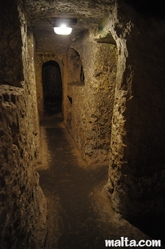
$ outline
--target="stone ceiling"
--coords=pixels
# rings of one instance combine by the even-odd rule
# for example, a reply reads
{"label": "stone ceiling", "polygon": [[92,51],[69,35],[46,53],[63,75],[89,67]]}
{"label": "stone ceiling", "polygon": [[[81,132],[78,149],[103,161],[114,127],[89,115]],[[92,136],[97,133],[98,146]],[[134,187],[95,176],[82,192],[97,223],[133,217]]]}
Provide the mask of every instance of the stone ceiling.
{"label": "stone ceiling", "polygon": [[[73,0],[68,0],[70,1],[62,0],[22,0],[24,6],[26,10],[27,14],[32,26],[36,40],[37,46],[37,51],[43,51],[47,52],[52,51],[65,51],[69,43],[74,40],[77,35],[84,30],[89,28],[91,26],[97,25],[98,21],[104,18],[111,9],[113,4],[114,4],[114,0],[79,0],[81,1]],[[54,33],[53,29],[53,25],[55,17],[73,18],[77,18],[77,22],[74,26],[72,34],[68,36],[59,36]]]}
{"label": "stone ceiling", "polygon": [[[37,47],[37,51],[54,52],[58,51],[65,52],[68,45],[73,40],[77,37],[79,33],[86,29],[92,26],[96,26],[98,22],[108,15],[112,9],[116,0],[22,0],[24,6],[33,29],[36,40]],[[118,0],[118,2],[124,2],[130,5],[139,12],[146,17],[152,18],[152,17],[161,19],[165,17],[163,5],[164,0],[151,0],[148,4],[148,0]],[[68,36],[59,36],[54,33],[53,29],[53,25],[55,17],[73,18],[77,18],[77,23],[74,27],[72,34]]]}

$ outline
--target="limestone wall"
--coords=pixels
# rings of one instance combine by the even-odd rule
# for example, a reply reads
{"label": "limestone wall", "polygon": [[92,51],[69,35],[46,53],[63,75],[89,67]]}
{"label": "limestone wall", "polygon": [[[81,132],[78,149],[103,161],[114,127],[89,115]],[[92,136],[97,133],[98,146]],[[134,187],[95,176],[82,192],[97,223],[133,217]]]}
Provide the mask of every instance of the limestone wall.
{"label": "limestone wall", "polygon": [[[90,30],[81,34],[75,42],[73,42],[67,53],[64,63],[64,119],[67,127],[81,152],[84,159],[89,163],[105,162],[109,157],[109,172],[108,181],[106,188],[110,196],[114,209],[125,217],[129,219],[150,213],[157,214],[164,211],[165,171],[164,164],[165,166],[165,135],[164,131],[165,119],[165,100],[164,95],[165,91],[164,60],[164,47],[165,35],[163,27],[165,22],[151,18],[144,18],[130,7],[122,3],[119,5],[115,5],[108,17],[103,20],[98,24],[98,28],[94,32]],[[82,73],[81,68],[83,68],[84,77],[82,82]]]}
{"label": "limestone wall", "polygon": [[127,6],[124,5],[119,8],[114,8],[113,14],[104,25],[101,36],[110,31],[117,44],[118,53],[117,76],[116,80],[115,97],[112,122],[111,145],[111,151],[109,173],[108,188],[114,209],[125,217],[130,218],[149,213],[155,214],[163,211],[164,207],[165,175],[165,134],[164,130],[165,120],[165,100],[164,96],[165,90],[165,83],[164,68],[165,64],[163,55],[165,51],[163,45],[165,40],[164,25],[164,21],[149,19],[144,19]]}
{"label": "limestone wall", "polygon": [[[32,248],[39,249],[43,248],[46,234],[46,222],[47,206],[45,198],[39,184],[39,175],[35,171],[35,167],[39,159],[39,138],[38,115],[36,107],[35,71],[34,70],[34,40],[30,29],[27,30],[27,21],[20,3],[17,9],[16,1],[2,1],[0,9],[3,9],[3,14],[0,18],[5,19],[6,23],[3,28],[3,32],[1,37],[2,45],[4,41],[9,44],[5,49],[1,50],[1,55],[5,60],[0,69],[0,73],[1,77],[0,82],[0,156],[0,218],[0,248],[5,249],[9,248],[12,249]],[[16,27],[17,34],[12,35],[14,31],[11,28]],[[10,3],[13,10],[8,12],[8,7],[10,10]]]}
{"label": "limestone wall", "polygon": [[[16,8],[15,7],[15,3],[16,2],[7,0],[8,1],[2,0],[0,4],[1,4],[0,9],[0,30],[1,34],[0,51],[1,56],[0,63],[0,69],[1,67],[0,74],[1,84],[7,84],[16,86],[20,86],[20,83],[23,79],[23,72],[21,50],[22,43],[20,27],[19,28],[18,12]],[[5,14],[5,9],[7,9],[7,14]],[[2,56],[4,52],[6,56]]]}
{"label": "limestone wall", "polygon": [[87,163],[105,163],[108,161],[110,144],[112,112],[113,108],[116,71],[116,63],[117,57],[115,45],[107,43],[97,43],[94,39],[93,33],[84,32],[76,42],[72,43],[72,47],[68,50],[64,64],[65,69],[64,74],[64,117],[66,125],[69,131],[81,152],[83,157]]}

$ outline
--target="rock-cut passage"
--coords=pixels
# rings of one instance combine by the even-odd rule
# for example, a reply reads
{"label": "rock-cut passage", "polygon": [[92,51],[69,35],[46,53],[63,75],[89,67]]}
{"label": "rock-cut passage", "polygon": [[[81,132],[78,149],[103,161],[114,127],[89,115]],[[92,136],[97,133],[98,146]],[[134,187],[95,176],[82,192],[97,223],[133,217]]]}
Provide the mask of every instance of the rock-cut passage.
{"label": "rock-cut passage", "polygon": [[110,206],[109,200],[106,195],[103,188],[106,183],[107,179],[108,166],[97,165],[97,167],[94,165],[87,166],[81,157],[71,138],[63,125],[61,116],[48,117],[41,125],[42,143],[42,164],[39,169],[40,179],[40,183],[47,198],[48,202],[48,230],[45,245],[45,249],[100,249],[105,248],[105,239],[118,239],[122,236],[126,236],[132,239],[140,239],[147,237],[124,220],[118,220],[115,216]]}

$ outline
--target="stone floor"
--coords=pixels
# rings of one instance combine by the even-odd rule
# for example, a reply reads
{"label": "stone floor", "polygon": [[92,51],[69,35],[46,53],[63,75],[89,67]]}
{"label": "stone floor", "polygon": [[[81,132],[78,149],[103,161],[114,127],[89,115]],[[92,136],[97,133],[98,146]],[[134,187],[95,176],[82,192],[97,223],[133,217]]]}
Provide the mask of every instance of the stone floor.
{"label": "stone floor", "polygon": [[147,236],[126,221],[116,216],[111,207],[110,202],[104,190],[104,185],[106,184],[107,180],[108,165],[86,165],[82,159],[72,139],[66,130],[63,124],[61,115],[57,115],[53,117],[47,117],[41,124],[42,148],[42,163],[38,169],[40,176],[40,183],[48,202],[48,231],[45,243],[45,249],[100,249],[105,248],[105,239],[119,239],[123,236],[137,241],[148,238]]}

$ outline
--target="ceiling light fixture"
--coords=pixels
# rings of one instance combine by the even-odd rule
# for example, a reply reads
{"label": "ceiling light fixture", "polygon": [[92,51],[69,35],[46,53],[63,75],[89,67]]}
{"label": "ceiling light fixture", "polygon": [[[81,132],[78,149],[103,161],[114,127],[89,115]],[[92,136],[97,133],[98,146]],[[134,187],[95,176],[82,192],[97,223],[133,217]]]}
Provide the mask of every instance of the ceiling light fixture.
{"label": "ceiling light fixture", "polygon": [[55,33],[59,35],[70,35],[72,31],[72,26],[77,23],[77,19],[75,18],[66,19],[62,18],[56,18],[54,23],[54,27],[53,28]]}
{"label": "ceiling light fixture", "polygon": [[66,24],[62,24],[58,27],[54,27],[54,32],[59,35],[67,35],[71,34],[72,30],[72,28],[67,26]]}

